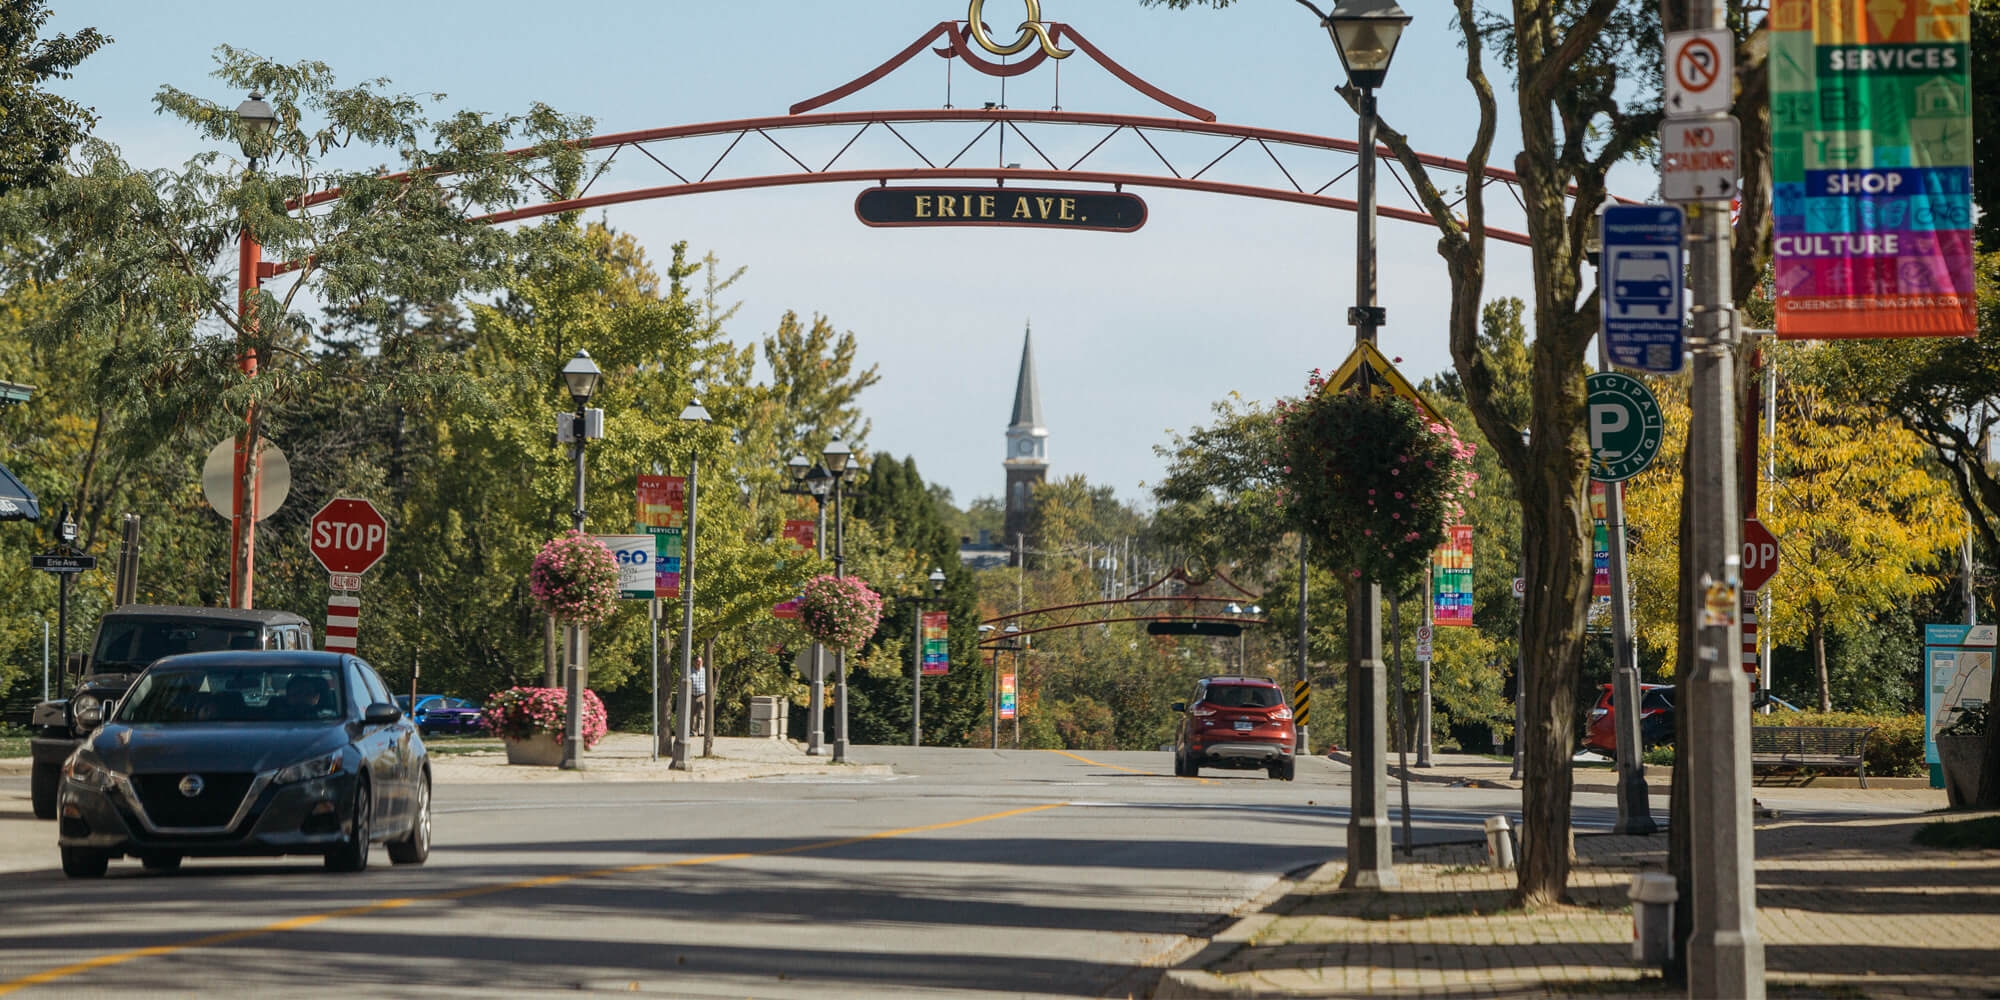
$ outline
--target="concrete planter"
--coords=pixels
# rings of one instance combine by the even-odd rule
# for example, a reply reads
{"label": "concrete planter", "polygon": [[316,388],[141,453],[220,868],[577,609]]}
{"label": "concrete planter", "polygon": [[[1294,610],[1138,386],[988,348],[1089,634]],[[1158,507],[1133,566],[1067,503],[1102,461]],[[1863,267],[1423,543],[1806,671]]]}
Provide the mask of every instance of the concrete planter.
{"label": "concrete planter", "polygon": [[1954,808],[1964,807],[1976,799],[1982,775],[1985,744],[1985,736],[1941,736],[1936,737],[1939,760],[1943,772],[1949,805]]}
{"label": "concrete planter", "polygon": [[553,734],[542,733],[527,739],[504,738],[509,765],[558,766],[562,759],[562,744],[560,739]]}

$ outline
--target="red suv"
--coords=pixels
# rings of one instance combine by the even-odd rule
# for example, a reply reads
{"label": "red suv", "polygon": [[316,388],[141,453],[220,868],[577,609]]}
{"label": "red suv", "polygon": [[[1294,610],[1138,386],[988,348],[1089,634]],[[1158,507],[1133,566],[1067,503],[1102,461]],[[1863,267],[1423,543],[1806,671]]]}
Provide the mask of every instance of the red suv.
{"label": "red suv", "polygon": [[1183,777],[1196,777],[1201,766],[1240,769],[1262,768],[1274,779],[1291,781],[1295,774],[1295,733],[1293,716],[1277,683],[1267,678],[1229,676],[1200,679],[1190,701],[1173,703],[1173,710],[1183,714],[1175,742],[1175,774]]}
{"label": "red suv", "polygon": [[[1675,724],[1672,685],[1641,684],[1640,719],[1642,749],[1673,742]],[[1616,737],[1613,713],[1612,684],[1600,685],[1600,697],[1589,713],[1583,747],[1607,753],[1616,753]]]}

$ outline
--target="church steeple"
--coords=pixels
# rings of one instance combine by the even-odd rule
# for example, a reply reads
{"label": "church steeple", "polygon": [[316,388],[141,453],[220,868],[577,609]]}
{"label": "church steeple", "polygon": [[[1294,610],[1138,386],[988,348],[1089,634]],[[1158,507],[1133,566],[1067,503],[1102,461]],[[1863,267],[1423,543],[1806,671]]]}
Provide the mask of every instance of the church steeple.
{"label": "church steeple", "polygon": [[1017,549],[1011,561],[1013,565],[1021,565],[1019,547],[1027,530],[1033,487],[1045,481],[1047,469],[1046,441],[1049,433],[1044,425],[1032,352],[1031,323],[1024,332],[1024,340],[1011,419],[1006,432],[1007,450],[1005,459],[1006,483],[1003,544]]}

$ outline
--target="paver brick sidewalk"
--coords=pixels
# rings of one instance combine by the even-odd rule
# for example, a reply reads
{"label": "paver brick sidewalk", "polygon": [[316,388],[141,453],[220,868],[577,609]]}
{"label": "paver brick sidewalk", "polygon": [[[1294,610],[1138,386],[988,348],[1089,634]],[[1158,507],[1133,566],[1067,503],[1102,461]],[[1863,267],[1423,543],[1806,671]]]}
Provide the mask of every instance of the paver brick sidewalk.
{"label": "paver brick sidewalk", "polygon": [[[1570,904],[1524,912],[1505,908],[1514,875],[1481,870],[1482,849],[1471,845],[1420,848],[1413,862],[1399,861],[1400,889],[1380,893],[1341,892],[1339,862],[1321,867],[1264,913],[1242,921],[1161,981],[1156,997],[1499,997],[1683,995],[1629,957],[1632,925],[1625,891],[1633,871],[1665,868],[1665,834],[1653,837],[1587,836],[1577,838]],[[1937,817],[1924,815],[1823,824],[1779,820],[1759,825],[1758,837],[1759,932],[1765,944],[1770,994],[1798,997],[1991,997],[2000,985],[2000,851],[1942,851],[1917,848],[1909,839],[1917,827]]]}

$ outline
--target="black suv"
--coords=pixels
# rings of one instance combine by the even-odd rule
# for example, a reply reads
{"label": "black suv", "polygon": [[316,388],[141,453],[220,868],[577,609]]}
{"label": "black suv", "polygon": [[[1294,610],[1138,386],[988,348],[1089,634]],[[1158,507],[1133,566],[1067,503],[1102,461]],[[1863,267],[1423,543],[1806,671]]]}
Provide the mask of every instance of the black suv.
{"label": "black suv", "polygon": [[136,676],[159,658],[180,653],[259,649],[308,650],[314,648],[311,624],[301,616],[285,611],[173,606],[129,605],[114,609],[101,619],[91,653],[74,655],[64,670],[82,675],[77,687],[68,698],[42,702],[35,707],[31,721],[32,778],[31,795],[35,815],[42,819],[56,819],[62,764],[103,721],[106,703],[122,697]]}

